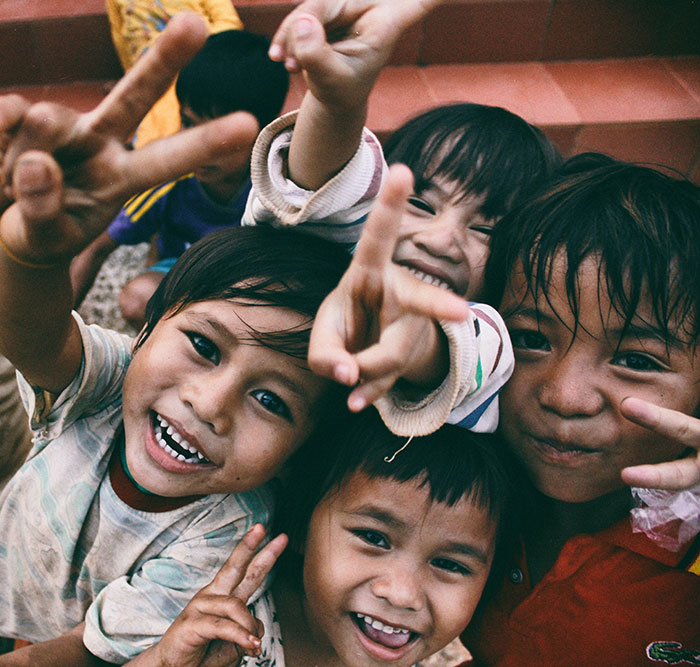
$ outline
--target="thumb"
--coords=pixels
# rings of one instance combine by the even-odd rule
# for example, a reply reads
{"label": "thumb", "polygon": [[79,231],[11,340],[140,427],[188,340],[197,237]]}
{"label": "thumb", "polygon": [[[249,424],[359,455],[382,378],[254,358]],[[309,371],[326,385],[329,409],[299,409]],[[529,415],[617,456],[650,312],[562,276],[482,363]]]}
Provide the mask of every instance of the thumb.
{"label": "thumb", "polygon": [[300,67],[308,72],[312,76],[316,73],[326,73],[330,58],[334,55],[332,49],[326,40],[325,30],[317,18],[310,14],[300,14],[295,20],[291,28],[293,55]]}
{"label": "thumb", "polygon": [[24,218],[29,222],[43,222],[55,218],[61,211],[63,192],[63,184],[62,173],[59,166],[49,154],[38,151],[28,151],[19,158],[14,169],[12,191]]}

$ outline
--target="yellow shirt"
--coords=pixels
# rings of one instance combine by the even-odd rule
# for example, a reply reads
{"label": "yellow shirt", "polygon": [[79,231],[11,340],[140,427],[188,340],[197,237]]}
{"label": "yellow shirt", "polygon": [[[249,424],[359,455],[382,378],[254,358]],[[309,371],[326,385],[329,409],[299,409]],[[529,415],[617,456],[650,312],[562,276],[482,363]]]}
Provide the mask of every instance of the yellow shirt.
{"label": "yellow shirt", "polygon": [[164,28],[168,20],[178,13],[193,12],[203,17],[209,26],[210,32],[214,33],[229,29],[240,29],[244,26],[230,0],[106,0],[106,5],[112,39],[119,58],[125,71],[129,69],[142,54],[153,42]]}
{"label": "yellow shirt", "polygon": [[[132,67],[135,62],[152,44],[166,25],[168,20],[178,13],[187,12],[194,12],[205,18],[211,34],[227,30],[244,28],[231,0],[106,0],[106,5],[112,39],[120,61],[125,71]],[[134,142],[135,147],[140,147],[156,139],[174,134],[180,129],[179,105],[175,93],[174,83],[143,119],[138,129]]]}

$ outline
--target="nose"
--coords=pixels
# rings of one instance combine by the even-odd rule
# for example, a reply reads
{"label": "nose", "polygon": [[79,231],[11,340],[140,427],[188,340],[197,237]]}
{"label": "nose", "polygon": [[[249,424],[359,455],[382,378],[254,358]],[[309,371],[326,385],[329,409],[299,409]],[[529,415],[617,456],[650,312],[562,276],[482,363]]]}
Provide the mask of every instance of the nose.
{"label": "nose", "polygon": [[418,611],[425,607],[424,594],[420,574],[416,569],[395,559],[391,563],[387,562],[386,569],[374,578],[371,584],[372,593],[376,596],[383,599],[396,608]]}
{"label": "nose", "polygon": [[236,382],[233,376],[223,368],[215,372],[190,374],[187,379],[181,386],[180,397],[183,402],[192,409],[198,419],[206,424],[215,434],[226,434],[230,429],[233,422],[233,415],[236,409]]}
{"label": "nose", "polygon": [[538,391],[539,402],[544,409],[566,418],[589,417],[596,415],[604,408],[604,396],[596,382],[598,375],[591,367],[590,363],[585,359],[577,358],[574,354],[567,353],[561,358],[552,360],[545,372],[545,376],[541,379]]}
{"label": "nose", "polygon": [[428,223],[426,223],[421,231],[415,235],[415,242],[417,246],[432,256],[442,258],[455,263],[461,262],[464,258],[464,246],[465,242],[463,230],[463,222],[460,216],[453,211],[443,211]]}

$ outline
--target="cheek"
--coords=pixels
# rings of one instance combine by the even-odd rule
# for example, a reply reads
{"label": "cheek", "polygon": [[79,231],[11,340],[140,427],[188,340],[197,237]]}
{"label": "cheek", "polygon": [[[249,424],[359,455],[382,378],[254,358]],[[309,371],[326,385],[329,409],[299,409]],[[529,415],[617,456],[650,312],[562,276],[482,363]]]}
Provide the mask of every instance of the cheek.
{"label": "cheek", "polygon": [[473,581],[466,585],[463,591],[458,594],[452,591],[442,596],[440,600],[433,604],[433,608],[436,609],[436,628],[440,641],[444,642],[459,635],[468,624],[481,597],[485,581]]}
{"label": "cheek", "polygon": [[509,421],[517,417],[525,404],[530,400],[534,400],[536,395],[535,390],[535,384],[531,382],[525,369],[516,359],[514,369],[510,379],[506,382],[499,395],[499,404],[501,421]]}

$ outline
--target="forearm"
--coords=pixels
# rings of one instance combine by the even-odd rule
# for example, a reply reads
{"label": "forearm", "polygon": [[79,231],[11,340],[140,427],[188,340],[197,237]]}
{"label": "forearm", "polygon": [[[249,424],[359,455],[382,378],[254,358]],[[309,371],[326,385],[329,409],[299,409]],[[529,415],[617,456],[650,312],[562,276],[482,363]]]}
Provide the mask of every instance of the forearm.
{"label": "forearm", "polygon": [[356,152],[360,143],[367,112],[366,101],[356,106],[332,109],[321,102],[311,93],[307,92],[301,106],[290,145],[288,161],[289,178],[301,187],[310,190],[316,190],[337,174]]}
{"label": "forearm", "polygon": [[102,667],[113,664],[104,661],[91,654],[85,647],[82,641],[82,635],[83,623],[73,630],[55,639],[31,645],[4,655],[0,655],[0,667],[54,667],[58,665],[64,665],[72,667]]}
{"label": "forearm", "polygon": [[113,240],[106,230],[77,256],[72,260],[70,268],[70,276],[74,298],[74,307],[78,306],[82,301],[91,287],[102,265],[118,244]]}
{"label": "forearm", "polygon": [[25,261],[19,251],[7,244],[3,238],[4,247],[0,252],[0,350],[29,381],[51,391],[58,392],[69,383],[79,367],[82,351],[79,334],[71,316],[72,298],[68,260],[62,260],[45,268],[34,268],[29,261]]}

